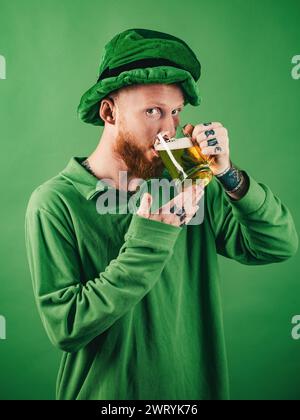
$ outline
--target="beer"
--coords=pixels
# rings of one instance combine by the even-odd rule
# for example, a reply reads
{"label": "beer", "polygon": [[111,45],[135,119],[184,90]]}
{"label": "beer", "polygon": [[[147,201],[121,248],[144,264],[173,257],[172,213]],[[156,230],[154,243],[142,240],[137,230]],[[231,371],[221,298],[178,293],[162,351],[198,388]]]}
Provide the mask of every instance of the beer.
{"label": "beer", "polygon": [[203,180],[205,186],[212,180],[213,174],[209,166],[209,160],[201,152],[199,145],[193,143],[191,138],[188,137],[165,139],[160,132],[157,137],[157,140],[154,146],[163,162],[170,175],[174,179],[179,179],[181,182],[188,178],[194,180],[201,178]]}

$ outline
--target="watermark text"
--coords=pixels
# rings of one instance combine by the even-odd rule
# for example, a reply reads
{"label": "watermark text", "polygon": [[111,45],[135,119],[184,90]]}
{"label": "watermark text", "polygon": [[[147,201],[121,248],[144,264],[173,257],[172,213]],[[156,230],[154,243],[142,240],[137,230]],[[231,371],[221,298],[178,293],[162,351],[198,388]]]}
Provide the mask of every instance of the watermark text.
{"label": "watermark text", "polygon": [[293,65],[294,63],[295,65],[291,71],[291,75],[294,80],[296,80],[300,79],[300,55],[297,55],[293,56],[291,61]]}
{"label": "watermark text", "polygon": [[6,61],[4,56],[2,55],[0,55],[0,81],[2,78],[2,80],[6,79]]}
{"label": "watermark text", "polygon": [[0,340],[5,340],[6,338],[6,320],[4,316],[2,315],[0,315]]}
{"label": "watermark text", "polygon": [[300,315],[293,316],[291,323],[295,326],[292,329],[291,334],[293,339],[295,340],[299,340],[300,338]]}
{"label": "watermark text", "polygon": [[[174,179],[170,180],[165,178],[159,179],[154,178],[147,180],[135,178],[128,182],[127,171],[119,171],[118,186],[110,179],[102,179],[98,181],[96,189],[103,192],[98,197],[96,201],[96,211],[100,214],[126,214],[130,213],[134,214],[138,211],[142,197],[146,193],[150,193],[153,199],[150,211],[151,214],[171,214],[174,210],[174,202],[176,202],[175,206],[177,210],[184,209],[191,209],[195,205],[196,193],[185,194],[195,184],[204,188],[202,179],[191,180],[193,179],[186,179],[182,181]],[[201,225],[204,219],[204,193],[202,198],[196,201],[198,209],[191,220],[187,223],[190,225]],[[134,186],[132,194],[128,199],[128,191],[131,190],[130,185]]]}

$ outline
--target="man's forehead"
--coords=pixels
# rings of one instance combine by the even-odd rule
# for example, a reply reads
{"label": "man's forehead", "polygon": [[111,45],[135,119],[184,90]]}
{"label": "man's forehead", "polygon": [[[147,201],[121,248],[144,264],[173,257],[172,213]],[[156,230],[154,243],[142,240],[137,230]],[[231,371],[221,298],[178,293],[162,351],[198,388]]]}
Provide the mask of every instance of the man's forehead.
{"label": "man's forehead", "polygon": [[184,104],[184,97],[183,93],[181,89],[178,85],[174,84],[150,84],[148,85],[136,85],[124,93],[127,94],[130,92],[132,94],[132,98],[137,98],[138,96],[139,101],[142,101],[146,103],[154,103],[161,106],[168,106],[175,101],[178,106]]}
{"label": "man's forehead", "polygon": [[153,100],[145,100],[143,103],[142,101],[138,104],[140,108],[141,107],[154,107],[169,108],[175,109],[176,108],[184,107],[184,99],[171,99],[171,97],[168,101],[162,102],[156,100],[156,98],[151,99]]}

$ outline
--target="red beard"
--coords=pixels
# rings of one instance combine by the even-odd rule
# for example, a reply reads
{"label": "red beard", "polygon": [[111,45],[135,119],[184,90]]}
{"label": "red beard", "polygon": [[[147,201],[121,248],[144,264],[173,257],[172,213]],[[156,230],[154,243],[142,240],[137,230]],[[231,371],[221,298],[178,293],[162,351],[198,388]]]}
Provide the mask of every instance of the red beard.
{"label": "red beard", "polygon": [[128,132],[121,130],[117,138],[113,150],[117,157],[122,159],[126,165],[128,173],[130,177],[139,178],[146,180],[152,178],[158,178],[162,175],[164,168],[163,163],[160,158],[155,156],[150,160],[145,156],[146,150],[141,149],[136,143],[133,136]]}

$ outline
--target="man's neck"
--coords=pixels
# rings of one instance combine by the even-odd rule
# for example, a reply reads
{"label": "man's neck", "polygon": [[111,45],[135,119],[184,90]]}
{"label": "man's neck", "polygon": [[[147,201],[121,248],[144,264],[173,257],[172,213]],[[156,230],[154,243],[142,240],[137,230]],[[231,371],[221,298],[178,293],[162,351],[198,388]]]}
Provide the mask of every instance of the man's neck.
{"label": "man's neck", "polygon": [[[115,156],[112,150],[112,142],[102,141],[105,139],[101,138],[101,140],[96,148],[87,158],[89,165],[92,170],[93,174],[99,179],[103,180],[117,189],[128,191],[135,191],[138,185],[138,181],[127,172],[127,168],[124,162]],[[122,171],[125,176],[120,178],[119,173]]]}

